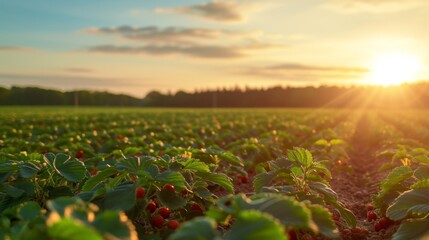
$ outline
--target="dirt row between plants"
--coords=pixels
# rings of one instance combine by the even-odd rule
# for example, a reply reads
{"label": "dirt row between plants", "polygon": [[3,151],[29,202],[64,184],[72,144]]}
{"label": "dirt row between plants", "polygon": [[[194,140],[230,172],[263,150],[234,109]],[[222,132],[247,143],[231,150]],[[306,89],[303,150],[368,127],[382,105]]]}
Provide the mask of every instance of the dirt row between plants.
{"label": "dirt row between plants", "polygon": [[[353,171],[333,172],[333,178],[330,182],[333,190],[337,192],[339,200],[356,215],[357,221],[357,227],[366,229],[370,232],[366,234],[349,233],[346,229],[346,233],[342,232],[342,239],[369,239],[373,240],[390,239],[399,226],[395,224],[387,229],[376,232],[374,228],[374,220],[370,222],[367,219],[367,206],[372,202],[372,197],[378,193],[380,188],[380,183],[386,175],[386,173],[381,173],[377,171],[384,162],[376,158],[375,154],[378,147],[377,144],[369,139],[371,133],[368,132],[368,121],[364,116],[357,124],[355,133],[350,142],[352,148],[350,152],[350,161]],[[377,212],[377,218],[380,218],[379,214]]]}

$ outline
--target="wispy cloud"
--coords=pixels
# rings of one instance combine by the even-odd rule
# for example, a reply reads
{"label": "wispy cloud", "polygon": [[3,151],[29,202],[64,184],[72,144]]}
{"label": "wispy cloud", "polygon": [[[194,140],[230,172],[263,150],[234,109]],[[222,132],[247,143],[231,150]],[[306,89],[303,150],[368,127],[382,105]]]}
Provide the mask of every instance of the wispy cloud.
{"label": "wispy cloud", "polygon": [[266,49],[270,48],[275,47],[274,45],[254,44],[233,47],[235,46],[211,46],[207,45],[201,46],[196,45],[188,46],[166,45],[156,45],[136,46],[138,47],[130,46],[122,46],[108,45],[96,46],[89,48],[89,52],[109,53],[120,54],[139,54],[162,55],[167,55],[178,54],[202,58],[237,58],[244,57],[248,51],[255,50]]}
{"label": "wispy cloud", "polygon": [[265,66],[251,66],[240,69],[237,73],[246,75],[250,76],[268,78],[289,80],[296,81],[313,81],[331,79],[336,79],[341,80],[362,78],[369,70],[365,68],[355,67],[333,66],[327,66],[307,65],[295,63],[286,63],[284,64],[273,65]]}
{"label": "wispy cloud", "polygon": [[249,37],[256,35],[256,32],[246,32],[214,29],[202,28],[194,28],[172,27],[161,28],[154,26],[141,27],[121,26],[120,27],[102,28],[90,28],[85,30],[86,33],[95,34],[108,34],[121,37],[127,39],[144,42],[184,42],[194,40],[209,40],[218,39],[226,36],[230,37],[234,36]]}
{"label": "wispy cloud", "polygon": [[91,69],[87,68],[73,67],[69,67],[71,68],[64,68],[63,70],[67,72],[76,73],[90,73],[95,72]]}
{"label": "wispy cloud", "polygon": [[8,51],[13,52],[11,51],[18,52],[26,52],[33,51],[36,49],[26,47],[12,46],[0,46],[0,52],[10,52]]}
{"label": "wispy cloud", "polygon": [[252,4],[246,3],[233,1],[229,1],[213,0],[213,1],[201,4],[192,5],[188,6],[171,8],[157,8],[155,12],[162,13],[173,13],[185,15],[196,16],[207,20],[225,23],[235,23],[244,21],[252,8]]}
{"label": "wispy cloud", "polygon": [[364,12],[379,13],[394,12],[412,9],[418,7],[425,5],[429,7],[429,2],[426,0],[406,0],[408,1],[400,0],[329,0],[326,6],[329,8],[341,13],[357,13]]}
{"label": "wispy cloud", "polygon": [[206,58],[222,58],[229,59],[242,57],[246,56],[249,51],[284,47],[283,45],[273,43],[266,39],[275,38],[271,35],[260,32],[238,31],[218,29],[198,28],[189,28],[171,27],[161,28],[153,26],[142,27],[120,26],[122,27],[102,28],[93,28],[87,29],[83,32],[94,34],[119,36],[119,37],[130,40],[129,44],[122,45],[112,44],[108,44],[89,47],[87,50],[93,52],[119,54],[147,54],[159,56],[177,54],[193,57]]}

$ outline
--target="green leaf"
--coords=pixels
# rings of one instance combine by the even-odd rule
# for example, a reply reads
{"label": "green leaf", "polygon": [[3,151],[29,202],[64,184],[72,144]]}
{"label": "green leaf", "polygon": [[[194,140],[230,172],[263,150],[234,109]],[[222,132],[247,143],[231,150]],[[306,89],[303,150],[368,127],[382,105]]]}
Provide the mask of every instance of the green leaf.
{"label": "green leaf", "polygon": [[205,164],[205,163],[195,159],[189,159],[185,162],[180,164],[184,165],[183,166],[183,170],[196,171],[206,172],[210,172],[210,170],[207,164]]}
{"label": "green leaf", "polygon": [[69,186],[60,186],[56,187],[48,186],[47,188],[49,197],[50,199],[54,199],[59,197],[68,196],[72,196],[74,195]]}
{"label": "green leaf", "polygon": [[25,191],[19,188],[17,188],[11,185],[5,183],[0,186],[0,190],[5,193],[9,196],[15,198],[17,198],[21,196],[25,193]]}
{"label": "green leaf", "polygon": [[12,187],[17,188],[23,191],[24,191],[25,194],[29,196],[33,196],[35,192],[35,187],[34,183],[30,182],[25,182],[21,181],[19,182],[15,182],[9,185]]}
{"label": "green leaf", "polygon": [[159,170],[158,166],[155,164],[149,164],[142,170],[144,171],[138,171],[138,175],[142,174],[142,173],[147,176],[146,174],[150,174],[149,175],[151,179],[155,179],[158,175],[160,171]]}
{"label": "green leaf", "polygon": [[55,167],[54,166],[55,154],[51,153],[48,153],[44,155],[43,158],[44,160],[51,169]]}
{"label": "green leaf", "polygon": [[407,153],[405,150],[402,150],[398,151],[393,155],[392,160],[394,162],[398,161],[405,158],[409,158],[412,157],[408,154]]}
{"label": "green leaf", "polygon": [[134,226],[124,213],[121,213],[114,211],[109,210],[99,213],[96,218],[92,224],[106,239],[112,239],[112,235],[118,239],[137,239],[137,233]]}
{"label": "green leaf", "polygon": [[356,218],[352,211],[351,211],[346,208],[340,203],[336,201],[330,201],[331,204],[335,206],[335,207],[339,212],[341,216],[348,224],[350,226],[353,228],[356,227],[356,222],[357,224]]}
{"label": "green leaf", "polygon": [[140,147],[128,147],[124,150],[124,154],[127,155],[132,155],[142,152],[142,148]]}
{"label": "green leaf", "polygon": [[99,184],[112,175],[118,172],[117,171],[115,168],[106,168],[90,178],[86,181],[82,188],[82,191],[88,191],[92,190],[95,186]]}
{"label": "green leaf", "polygon": [[313,160],[313,158],[310,152],[307,150],[303,148],[295,148],[292,150],[288,150],[288,151],[287,155],[290,160],[298,162],[303,165],[303,166],[308,167],[312,164]]}
{"label": "green leaf", "polygon": [[250,240],[271,239],[286,240],[287,238],[284,233],[282,225],[274,218],[268,214],[254,210],[247,210],[239,213],[237,218],[232,226],[230,231],[225,235],[225,240],[235,240],[237,239]]}
{"label": "green leaf", "polygon": [[280,193],[288,195],[290,195],[294,193],[296,191],[295,186],[285,185],[281,185],[283,186],[278,186],[262,187],[261,192],[274,193]]}
{"label": "green leaf", "polygon": [[392,204],[387,210],[386,215],[391,219],[396,221],[401,220],[407,217],[409,213],[413,212],[414,213],[418,213],[429,214],[429,188],[425,188],[423,189],[416,189],[407,191],[398,196]]}
{"label": "green leaf", "polygon": [[25,178],[30,178],[34,176],[35,174],[39,172],[41,168],[35,164],[30,162],[27,162],[19,166],[19,170],[22,177]]}
{"label": "green leaf", "polygon": [[195,194],[199,197],[204,199],[208,198],[212,196],[212,193],[206,188],[204,187],[201,187],[193,189],[194,194]]}
{"label": "green leaf", "polygon": [[271,183],[276,176],[276,172],[272,171],[270,172],[260,173],[256,175],[253,179],[253,188],[254,188],[256,192],[260,192],[262,188],[262,187],[271,185]]}
{"label": "green leaf", "polygon": [[290,168],[291,174],[291,175],[295,177],[296,178],[305,176],[304,175],[304,173],[301,167],[297,166],[293,166]]}
{"label": "green leaf", "polygon": [[25,203],[19,208],[18,212],[18,216],[21,220],[26,221],[31,221],[36,219],[41,216],[41,210],[42,210],[38,203],[31,201]]}
{"label": "green leaf", "polygon": [[104,209],[121,210],[126,211],[131,209],[135,204],[135,188],[133,184],[125,183],[118,186],[112,191],[107,192],[104,197],[102,201],[102,205]]}
{"label": "green leaf", "polygon": [[158,199],[161,203],[163,205],[174,210],[184,207],[187,203],[186,199],[183,198],[178,195],[175,191],[166,190],[162,190],[156,193]]}
{"label": "green leaf", "polygon": [[318,227],[320,233],[325,236],[329,238],[335,238],[339,237],[339,233],[337,228],[333,220],[332,219],[332,214],[325,208],[320,205],[307,205],[307,206],[311,211],[312,220],[315,222]]}
{"label": "green leaf", "polygon": [[80,198],[61,197],[56,199],[47,201],[47,206],[49,210],[57,212],[62,216],[64,215],[64,210],[68,207],[66,206],[77,204],[83,204],[82,200],[78,199]]}
{"label": "green leaf", "polygon": [[314,169],[319,173],[323,173],[328,179],[332,179],[332,175],[330,171],[322,164],[318,162],[314,162],[314,163],[312,167]]}
{"label": "green leaf", "polygon": [[185,180],[183,176],[178,172],[172,171],[166,171],[156,176],[155,180],[159,181],[163,184],[170,184],[174,185],[177,189],[177,190],[181,190],[185,188]]}
{"label": "green leaf", "polygon": [[53,224],[48,226],[48,232],[49,236],[53,239],[70,240],[82,239],[89,240],[103,240],[103,237],[98,233],[91,227],[83,225],[70,219],[61,219]]}
{"label": "green leaf", "polygon": [[427,164],[429,164],[429,157],[424,155],[418,155],[420,156],[413,157],[411,160],[414,162],[422,163]]}
{"label": "green leaf", "polygon": [[396,165],[390,162],[386,163],[384,163],[378,170],[378,172],[383,172],[389,170],[390,170],[396,167]]}
{"label": "green leaf", "polygon": [[1,163],[0,166],[0,173],[4,173],[16,171],[19,169],[19,165],[20,165],[18,162],[14,161],[13,162]]}
{"label": "green leaf", "polygon": [[316,146],[324,147],[328,147],[329,146],[329,142],[325,139],[321,139],[317,140],[314,144]]}
{"label": "green leaf", "polygon": [[226,189],[228,192],[233,193],[234,193],[234,189],[232,184],[230,180],[227,175],[221,173],[215,174],[217,173],[205,172],[198,172],[195,174],[203,179],[203,180],[211,182],[219,185]]}
{"label": "green leaf", "polygon": [[0,184],[7,181],[12,174],[14,173],[12,172],[0,172]]}
{"label": "green leaf", "polygon": [[304,204],[297,201],[291,197],[283,196],[279,194],[268,194],[263,195],[255,195],[253,201],[241,194],[236,200],[239,210],[257,210],[271,215],[275,218],[279,219],[282,224],[289,227],[297,228],[301,229],[310,230],[317,232],[317,227],[311,219],[311,212]]}
{"label": "green leaf", "polygon": [[216,222],[212,219],[205,217],[197,217],[192,220],[181,225],[181,227],[174,232],[167,240],[192,240],[190,239],[199,240],[210,240],[214,239],[218,234],[216,230]]}
{"label": "green leaf", "polygon": [[85,178],[86,168],[84,164],[84,163],[79,160],[75,159],[73,159],[69,156],[61,153],[56,155],[53,165],[56,171],[62,176],[69,181],[74,182],[78,182],[84,179]]}
{"label": "green leaf", "polygon": [[275,177],[276,176],[276,172],[272,171],[268,172],[266,172],[258,174],[254,177],[253,184],[253,186],[256,192],[260,192],[263,187],[266,186],[270,186],[272,181]]}
{"label": "green leaf", "polygon": [[337,195],[335,191],[333,191],[330,187],[323,183],[319,182],[312,182],[314,183],[310,183],[309,186],[310,188],[322,194],[327,198],[330,198],[331,200],[335,200],[337,199]]}
{"label": "green leaf", "polygon": [[429,221],[428,217],[423,219],[413,219],[407,220],[402,222],[399,228],[395,233],[392,238],[392,240],[400,240],[419,239],[424,240],[428,239],[429,233]]}
{"label": "green leaf", "polygon": [[387,177],[383,180],[381,186],[382,188],[385,192],[389,191],[399,183],[412,176],[413,172],[410,166],[401,166],[392,170]]}
{"label": "green leaf", "polygon": [[427,166],[419,166],[419,168],[418,166],[414,172],[414,175],[416,178],[421,180],[429,178],[429,167]]}
{"label": "green leaf", "polygon": [[411,186],[411,189],[427,188],[429,188],[429,179],[426,179],[418,181]]}
{"label": "green leaf", "polygon": [[225,161],[233,165],[234,165],[238,166],[243,167],[244,165],[240,159],[232,153],[230,152],[222,152],[222,153],[217,156],[220,158],[220,159]]}
{"label": "green leaf", "polygon": [[156,159],[150,156],[144,156],[142,157],[133,157],[125,159],[120,160],[115,166],[118,170],[126,170],[130,173],[132,174],[136,174],[140,170],[144,170],[144,169],[147,165],[152,164],[155,160]]}

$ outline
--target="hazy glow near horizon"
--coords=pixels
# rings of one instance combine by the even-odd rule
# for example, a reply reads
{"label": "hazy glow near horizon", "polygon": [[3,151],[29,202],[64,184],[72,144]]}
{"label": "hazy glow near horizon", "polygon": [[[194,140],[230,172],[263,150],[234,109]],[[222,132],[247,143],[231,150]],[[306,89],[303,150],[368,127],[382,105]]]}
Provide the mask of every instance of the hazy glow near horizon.
{"label": "hazy glow near horizon", "polygon": [[[429,0],[393,0],[383,1],[361,0],[309,0],[303,1],[257,0],[191,0],[169,1],[104,0],[101,6],[99,2],[82,0],[66,1],[20,1],[0,0],[0,86],[37,86],[65,90],[78,89],[105,90],[141,97],[152,90],[167,92],[202,90],[215,88],[289,86],[351,85],[368,84],[388,85],[419,80],[429,80],[429,31]],[[394,56],[386,53],[402,53]],[[378,60],[372,61],[375,55]]]}
{"label": "hazy glow near horizon", "polygon": [[395,85],[416,80],[418,73],[422,68],[422,64],[420,60],[413,56],[404,54],[391,54],[389,55],[384,55],[377,58],[372,67],[371,76],[372,83],[378,85],[385,85],[383,86]]}

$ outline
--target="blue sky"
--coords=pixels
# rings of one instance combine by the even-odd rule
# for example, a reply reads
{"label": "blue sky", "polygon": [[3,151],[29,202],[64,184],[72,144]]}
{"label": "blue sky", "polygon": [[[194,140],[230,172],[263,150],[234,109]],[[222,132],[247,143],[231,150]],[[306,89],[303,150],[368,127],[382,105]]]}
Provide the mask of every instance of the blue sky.
{"label": "blue sky", "polygon": [[402,69],[394,83],[429,79],[429,48],[427,44],[429,37],[429,2],[422,0],[381,0],[376,2],[369,0],[302,0],[232,1],[228,0],[196,1],[169,1],[165,0],[119,1],[46,1],[0,0],[0,85],[8,87],[13,85],[28,86],[39,86],[64,90],[77,89],[105,90],[142,96],[151,90],[170,91],[240,86],[266,87],[274,85],[346,85],[379,83],[389,84],[388,78],[394,78],[395,72],[389,74],[388,69]]}

